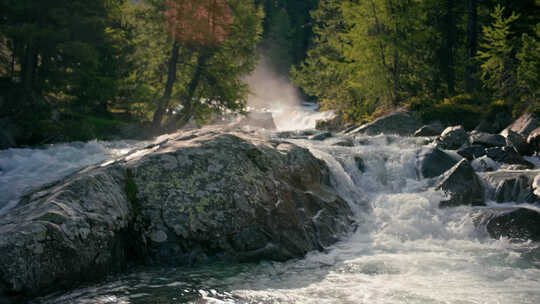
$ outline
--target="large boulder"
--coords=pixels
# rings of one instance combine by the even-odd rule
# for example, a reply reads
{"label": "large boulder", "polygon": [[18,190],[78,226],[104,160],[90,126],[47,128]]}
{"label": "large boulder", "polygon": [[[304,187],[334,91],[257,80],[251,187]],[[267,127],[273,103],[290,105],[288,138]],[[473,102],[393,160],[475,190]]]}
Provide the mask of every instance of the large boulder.
{"label": "large boulder", "polygon": [[540,176],[540,171],[536,170],[536,171],[529,170],[523,171],[513,171],[501,170],[496,172],[481,173],[480,176],[487,188],[488,199],[501,203],[503,202],[526,203],[536,203],[540,202],[538,197],[534,194],[534,182],[535,177]]}
{"label": "large boulder", "polygon": [[467,160],[463,159],[453,167],[445,173],[442,180],[436,188],[442,190],[449,196],[449,199],[441,202],[439,206],[442,208],[447,207],[454,207],[464,205],[468,205],[477,206],[484,205],[484,190],[480,180]]}
{"label": "large boulder", "polygon": [[525,113],[509,126],[505,129],[513,131],[521,135],[526,138],[527,137],[528,137],[531,132],[537,128],[540,127],[540,121],[534,114],[530,113]]}
{"label": "large boulder", "polygon": [[457,150],[463,145],[468,142],[469,137],[465,129],[461,126],[452,126],[454,127],[449,127],[442,132],[441,136],[437,140],[437,146],[443,149],[453,150]]}
{"label": "large boulder", "polygon": [[530,240],[540,242],[540,213],[534,210],[523,208],[518,208],[494,217],[487,223],[487,230],[491,237],[495,238],[506,237],[523,241]]}
{"label": "large boulder", "polygon": [[420,121],[409,113],[402,111],[396,111],[396,112],[380,118],[370,123],[363,125],[348,132],[348,134],[364,134],[368,135],[389,134],[395,134],[403,136],[412,136],[422,125]]}
{"label": "large boulder", "polygon": [[309,251],[324,249],[354,228],[351,208],[330,188],[329,171],[324,162],[315,158],[308,150],[278,139],[269,139],[255,133],[237,132],[224,133],[214,128],[171,135],[161,142],[111,162],[87,168],[61,181],[34,192],[23,199],[18,207],[0,217],[0,296],[33,296],[55,289],[69,287],[78,282],[102,276],[112,271],[121,270],[133,259],[176,265],[187,265],[217,260],[256,261],[262,259],[281,260],[302,256]]}
{"label": "large boulder", "polygon": [[444,152],[437,148],[423,148],[418,152],[416,160],[417,160],[417,167],[421,177],[426,178],[432,178],[438,176],[442,174],[454,166],[457,162],[457,161]]}

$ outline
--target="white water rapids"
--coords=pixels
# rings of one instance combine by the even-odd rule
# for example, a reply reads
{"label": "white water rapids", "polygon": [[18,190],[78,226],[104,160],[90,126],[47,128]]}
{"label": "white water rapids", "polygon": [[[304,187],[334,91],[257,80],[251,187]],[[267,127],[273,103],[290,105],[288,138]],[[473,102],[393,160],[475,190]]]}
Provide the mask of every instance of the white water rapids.
{"label": "white water rapids", "polygon": [[[221,264],[187,269],[170,268],[164,269],[147,268],[135,269],[131,273],[111,278],[104,283],[35,300],[35,303],[303,303],[396,304],[400,303],[453,304],[484,304],[540,303],[540,259],[536,243],[516,243],[504,238],[497,240],[489,238],[484,228],[474,224],[475,214],[482,209],[467,207],[438,209],[443,194],[429,187],[429,181],[417,177],[416,154],[425,142],[424,138],[406,138],[384,135],[372,137],[355,137],[355,147],[333,146],[339,137],[324,141],[290,140],[297,144],[309,148],[313,154],[327,163],[332,173],[332,182],[339,193],[348,201],[355,211],[359,228],[348,238],[322,252],[313,252],[304,258],[283,263],[263,262],[256,264],[225,265]],[[126,153],[133,144],[108,147],[105,143],[92,142],[87,144],[55,146],[45,150],[11,150],[0,152],[0,190],[8,196],[2,196],[3,203],[15,200],[25,188],[66,175],[82,166],[99,162],[118,153]],[[355,158],[363,160],[363,166],[359,166]]]}

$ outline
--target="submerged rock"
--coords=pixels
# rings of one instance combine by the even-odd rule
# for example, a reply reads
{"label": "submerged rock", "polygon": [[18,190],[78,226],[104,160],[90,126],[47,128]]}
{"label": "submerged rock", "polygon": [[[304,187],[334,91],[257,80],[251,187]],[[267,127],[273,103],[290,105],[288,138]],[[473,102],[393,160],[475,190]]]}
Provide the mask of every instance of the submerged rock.
{"label": "submerged rock", "polygon": [[480,180],[467,160],[463,159],[457,164],[445,173],[442,180],[436,188],[443,190],[450,198],[447,200],[440,203],[439,207],[453,207],[463,205],[470,205],[475,206],[484,205],[484,190],[480,181]]}
{"label": "submerged rock", "polygon": [[328,167],[307,150],[287,142],[266,138],[255,133],[237,132],[224,133],[212,128],[169,136],[166,140],[107,165],[89,167],[61,181],[28,195],[19,206],[0,218],[0,297],[22,295],[29,297],[53,290],[70,287],[79,282],[102,277],[111,272],[124,269],[130,262],[148,261],[159,264],[188,265],[216,260],[255,261],[263,259],[284,260],[302,256],[312,250],[320,250],[332,244],[354,228],[351,209],[330,187]]}
{"label": "submerged rock", "polygon": [[497,216],[490,220],[487,226],[487,230],[491,237],[495,238],[506,237],[524,241],[529,240],[536,241],[540,241],[540,213],[534,210],[523,208],[519,208],[512,211]]}
{"label": "submerged rock", "polygon": [[455,126],[453,127],[449,127],[445,129],[441,135],[437,140],[437,146],[443,149],[453,150],[457,150],[464,144],[468,142],[468,134],[462,126]]}
{"label": "submerged rock", "polygon": [[402,111],[396,111],[396,112],[380,118],[370,123],[363,125],[348,132],[348,134],[364,134],[368,135],[389,134],[395,134],[403,136],[409,136],[413,135],[415,131],[419,129],[422,125],[420,121],[409,113]]}
{"label": "submerged rock", "polygon": [[437,148],[422,148],[417,155],[417,167],[422,177],[426,178],[430,178],[438,176],[442,174],[454,166],[458,162],[444,152]]}
{"label": "submerged rock", "polygon": [[324,140],[332,137],[333,136],[332,133],[328,132],[321,132],[323,133],[316,134],[308,137],[309,140],[319,141],[323,141]]}

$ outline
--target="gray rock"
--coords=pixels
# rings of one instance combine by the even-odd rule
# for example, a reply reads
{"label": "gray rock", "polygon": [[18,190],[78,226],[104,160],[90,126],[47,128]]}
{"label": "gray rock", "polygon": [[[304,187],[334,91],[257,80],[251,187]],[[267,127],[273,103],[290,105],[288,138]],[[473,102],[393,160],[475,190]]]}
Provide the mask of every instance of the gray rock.
{"label": "gray rock", "polygon": [[439,206],[442,208],[447,207],[454,207],[464,205],[468,205],[477,206],[484,205],[484,190],[479,178],[467,160],[463,159],[457,164],[445,173],[442,180],[436,188],[442,190],[450,197],[447,201],[442,201]]}
{"label": "gray rock", "polygon": [[506,145],[506,138],[501,135],[497,134],[493,134],[478,132],[474,132],[470,135],[469,139],[469,143],[472,145],[480,145],[486,147],[501,147]]}
{"label": "gray rock", "polygon": [[341,138],[336,142],[331,145],[335,146],[350,147],[352,147],[354,146],[354,141],[352,138],[348,137],[344,137],[342,138]]}
{"label": "gray rock", "polygon": [[439,123],[435,123],[427,125],[426,125],[417,130],[414,134],[415,137],[423,137],[438,136],[444,131],[444,127]]}
{"label": "gray rock", "polygon": [[495,147],[486,149],[486,155],[490,158],[497,162],[502,163],[514,165],[523,165],[530,169],[534,168],[533,164],[527,161],[512,147],[508,146],[504,147]]}
{"label": "gray rock", "polygon": [[459,149],[462,145],[468,142],[468,134],[462,126],[455,126],[453,127],[449,127],[445,129],[441,135],[437,140],[437,146],[443,149],[455,150]]}
{"label": "gray rock", "polygon": [[442,174],[454,166],[458,162],[444,152],[437,148],[424,148],[418,152],[417,157],[417,167],[421,176],[425,178],[430,178],[438,176]]}
{"label": "gray rock", "polygon": [[25,197],[19,206],[0,218],[0,290],[6,294],[33,296],[54,290],[69,287],[81,281],[102,277],[110,272],[122,270],[131,262],[146,260],[159,264],[187,265],[217,260],[254,261],[268,259],[281,261],[302,256],[312,250],[321,250],[354,229],[351,210],[346,202],[334,193],[330,185],[328,168],[307,150],[290,143],[247,132],[223,132],[210,128],[201,130],[170,135],[167,140],[118,160],[113,165],[89,167],[59,182],[39,190]]}
{"label": "gray rock", "polygon": [[522,155],[530,155],[533,153],[533,149],[531,147],[527,142],[527,139],[521,135],[511,130],[507,129],[501,132],[501,135],[505,137],[507,145],[515,148],[517,152],[521,154]]}
{"label": "gray rock", "polygon": [[534,114],[530,113],[525,113],[509,126],[505,129],[513,131],[521,135],[526,138],[527,137],[528,137],[531,132],[537,128],[540,127],[540,121]]}
{"label": "gray rock", "polygon": [[471,161],[475,159],[479,158],[485,155],[485,147],[480,145],[472,145],[470,146],[465,146],[460,148],[457,152],[459,155]]}
{"label": "gray rock", "polygon": [[500,168],[500,165],[492,159],[485,155],[473,160],[471,164],[475,171],[482,172],[489,172],[497,170]]}
{"label": "gray rock", "polygon": [[531,152],[540,152],[540,127],[538,128],[537,128],[531,132],[527,139],[527,143],[529,146],[531,150]]}
{"label": "gray rock", "polygon": [[501,237],[506,237],[521,240],[525,240],[540,241],[540,213],[530,209],[523,208],[519,208],[497,216],[490,220],[487,226],[487,230],[491,237],[497,239]]}
{"label": "gray rock", "polygon": [[415,131],[419,129],[422,125],[420,121],[409,113],[401,111],[396,111],[396,112],[380,118],[370,123],[361,126],[347,133],[350,134],[364,134],[368,135],[389,134],[395,134],[403,136],[409,136],[413,135]]}

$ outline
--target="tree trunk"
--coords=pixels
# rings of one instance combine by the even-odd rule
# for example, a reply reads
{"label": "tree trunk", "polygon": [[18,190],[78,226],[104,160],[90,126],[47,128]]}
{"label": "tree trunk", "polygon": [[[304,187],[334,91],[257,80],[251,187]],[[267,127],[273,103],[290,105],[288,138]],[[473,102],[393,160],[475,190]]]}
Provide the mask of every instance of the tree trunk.
{"label": "tree trunk", "polygon": [[455,89],[455,76],[453,54],[453,50],[455,42],[455,23],[453,11],[453,0],[446,0],[445,3],[446,14],[445,17],[445,28],[444,32],[445,44],[443,70],[446,77],[448,92],[450,96],[454,95]]}
{"label": "tree trunk", "polygon": [[173,45],[170,58],[168,64],[167,82],[166,83],[164,93],[162,97],[158,101],[157,107],[153,119],[153,124],[155,128],[160,128],[163,118],[165,111],[169,104],[172,93],[173,87],[177,79],[177,64],[179,56],[179,50],[180,46],[178,42],[174,41]]}
{"label": "tree trunk", "polygon": [[183,107],[181,111],[173,122],[173,127],[180,128],[187,124],[192,117],[193,113],[194,99],[196,91],[198,87],[207,61],[211,58],[212,54],[211,52],[202,48],[198,55],[197,62],[193,76],[188,84],[185,99],[184,97]]}
{"label": "tree trunk", "polygon": [[474,75],[476,72],[476,66],[474,60],[474,58],[476,55],[478,47],[478,33],[477,29],[478,5],[478,0],[467,0],[467,12],[468,16],[467,21],[467,60],[465,74],[465,78],[466,92],[469,93],[473,92],[477,87],[477,80]]}
{"label": "tree trunk", "polygon": [[24,58],[21,69],[21,78],[23,93],[24,102],[33,102],[34,90],[34,85],[35,75],[37,63],[37,52],[30,42],[25,49]]}

